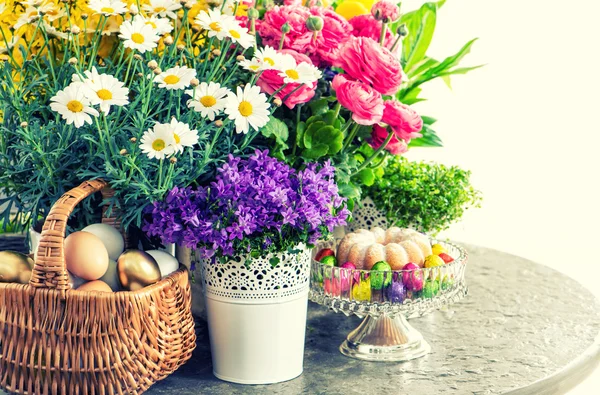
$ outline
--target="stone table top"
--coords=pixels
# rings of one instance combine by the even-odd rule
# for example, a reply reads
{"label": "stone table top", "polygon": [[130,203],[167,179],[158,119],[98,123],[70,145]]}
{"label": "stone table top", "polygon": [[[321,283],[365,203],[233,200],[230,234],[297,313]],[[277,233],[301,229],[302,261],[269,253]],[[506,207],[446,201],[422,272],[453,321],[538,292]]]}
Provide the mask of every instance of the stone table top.
{"label": "stone table top", "polygon": [[303,376],[288,382],[266,386],[248,386],[226,383],[215,378],[212,373],[207,325],[201,322],[197,325],[198,343],[192,359],[171,376],[153,386],[147,394],[289,394],[506,394],[562,394],[583,380],[600,363],[600,302],[577,282],[554,270],[519,257],[489,249],[467,245],[469,259],[466,277],[470,292],[465,299],[445,309],[410,321],[432,346],[432,352],[423,358],[401,363],[367,362],[344,357],[338,350],[346,335],[360,323],[360,319],[335,313],[310,302]]}

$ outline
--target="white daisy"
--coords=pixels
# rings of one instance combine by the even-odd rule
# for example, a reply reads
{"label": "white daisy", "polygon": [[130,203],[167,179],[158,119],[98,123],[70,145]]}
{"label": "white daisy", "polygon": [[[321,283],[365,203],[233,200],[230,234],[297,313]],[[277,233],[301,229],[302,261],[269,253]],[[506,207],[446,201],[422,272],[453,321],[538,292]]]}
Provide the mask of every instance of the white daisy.
{"label": "white daisy", "polygon": [[263,48],[256,50],[254,56],[262,65],[262,70],[274,69],[278,68],[281,64],[282,58],[282,54],[278,53],[273,47],[267,46]]}
{"label": "white daisy", "polygon": [[24,0],[19,2],[26,7],[38,7],[46,0]]}
{"label": "white daisy", "polygon": [[141,139],[140,149],[151,159],[163,159],[170,156],[175,153],[175,141],[174,134],[169,124],[160,124],[156,123],[153,128],[146,131]]}
{"label": "white daisy", "polygon": [[195,20],[196,23],[205,30],[208,31],[208,37],[215,37],[220,40],[222,40],[229,35],[228,34],[226,27],[229,21],[234,18],[230,16],[225,15],[220,13],[220,11],[216,9],[211,9],[207,11],[202,10],[197,16]]}
{"label": "white daisy", "polygon": [[85,70],[83,74],[83,76],[79,74],[76,73],[72,75],[72,79],[71,79],[73,84],[78,83],[84,83],[88,81],[94,82],[99,80],[100,75],[97,70],[95,66],[93,66],[91,70]]}
{"label": "white daisy", "polygon": [[62,7],[58,6],[51,2],[48,2],[38,8],[39,12],[44,15],[44,19],[49,22],[52,22],[66,15],[66,11]]}
{"label": "white daisy", "polygon": [[101,21],[101,19],[97,18],[89,18],[85,32],[93,34],[96,33],[104,24],[104,28],[101,33],[102,36],[107,36],[115,34],[120,32],[121,26],[122,21],[117,18],[109,18],[105,21]]}
{"label": "white daisy", "polygon": [[119,38],[125,41],[123,43],[124,47],[139,51],[141,53],[151,50],[156,47],[160,38],[156,33],[152,27],[139,20],[133,22],[126,20],[121,24]]}
{"label": "white daisy", "polygon": [[263,69],[263,65],[255,56],[252,60],[246,59],[245,59],[238,63],[244,68],[244,69],[255,73]]}
{"label": "white daisy", "polygon": [[212,121],[214,121],[215,117],[225,108],[227,96],[232,92],[228,89],[223,87],[219,84],[214,82],[207,83],[203,82],[192,90],[189,90],[184,92],[192,97],[187,103],[190,108]]}
{"label": "white daisy", "polygon": [[89,99],[85,96],[85,92],[78,83],[67,86],[64,90],[58,92],[51,100],[50,108],[54,111],[58,112],[67,122],[67,124],[74,124],[77,129],[87,123],[92,124],[92,119],[90,115],[97,117],[99,114],[97,110],[93,109],[90,105]]}
{"label": "white daisy", "polygon": [[197,130],[191,130],[188,124],[178,121],[174,117],[168,125],[173,134],[174,142],[174,152],[183,152],[185,147],[192,147],[198,143],[198,134]]}
{"label": "white daisy", "polygon": [[158,75],[154,78],[154,82],[158,83],[159,88],[164,88],[168,90],[179,90],[184,89],[190,85],[192,79],[196,77],[196,70],[189,68],[186,66],[176,66],[165,71]]}
{"label": "white daisy", "polygon": [[230,119],[235,121],[236,129],[236,133],[248,133],[250,127],[257,130],[268,123],[270,113],[269,109],[270,105],[267,101],[267,97],[261,92],[259,87],[248,84],[242,90],[241,86],[237,88],[237,94],[231,93],[228,95],[224,112],[228,115]]}
{"label": "white daisy", "polygon": [[[234,16],[234,14],[238,14],[237,16],[240,16],[239,15],[240,10],[241,12],[243,7],[241,0],[226,0],[224,6],[222,7],[223,11],[223,13],[229,15]],[[245,9],[246,11],[248,7],[246,5]]]}
{"label": "white daisy", "polygon": [[181,4],[177,1],[171,0],[150,0],[150,4],[143,5],[142,7],[144,11],[151,15],[158,15],[161,17],[168,17],[172,19],[177,19],[177,15],[176,11],[182,8]]}
{"label": "white daisy", "polygon": [[226,32],[228,37],[235,43],[237,43],[241,46],[246,49],[251,47],[255,45],[255,36],[248,33],[248,29],[240,26],[240,24],[235,20],[228,20],[225,25]]}
{"label": "white daisy", "polygon": [[127,4],[126,4],[120,0],[89,0],[88,7],[97,13],[107,16],[121,15],[127,12]]}
{"label": "white daisy", "polygon": [[159,36],[163,36],[165,34],[169,33],[173,30],[173,26],[168,18],[161,18],[154,15],[149,17],[145,17],[139,14],[134,17],[134,22],[138,20],[142,21],[143,23],[152,27]]}
{"label": "white daisy", "polygon": [[17,30],[24,25],[36,22],[43,16],[44,20],[51,22],[65,16],[65,11],[52,3],[47,3],[41,6],[31,6],[26,8],[24,12],[20,15],[15,24],[14,29]]}
{"label": "white daisy", "polygon": [[282,58],[281,64],[279,68],[280,72],[279,75],[284,78],[284,83],[312,84],[322,77],[322,73],[318,68],[311,64],[304,62],[297,64],[294,58],[290,55],[285,54]]}
{"label": "white daisy", "polygon": [[121,81],[111,75],[105,74],[100,74],[96,79],[88,79],[83,82],[85,93],[92,105],[100,105],[100,109],[104,114],[108,115],[110,111],[111,106],[126,106],[129,102],[128,98],[129,90]]}

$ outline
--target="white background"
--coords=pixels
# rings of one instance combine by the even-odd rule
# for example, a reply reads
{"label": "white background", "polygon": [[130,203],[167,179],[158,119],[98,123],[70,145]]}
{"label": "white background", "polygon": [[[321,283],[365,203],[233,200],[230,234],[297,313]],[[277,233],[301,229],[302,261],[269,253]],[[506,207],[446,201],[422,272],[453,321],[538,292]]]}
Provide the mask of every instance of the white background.
{"label": "white background", "polygon": [[[448,90],[443,82],[433,83],[423,93],[431,100],[415,105],[420,112],[438,119],[436,129],[446,144],[443,149],[414,149],[407,156],[411,159],[426,159],[459,166],[472,170],[472,183],[484,193],[483,208],[466,213],[463,221],[444,234],[454,239],[490,247],[523,256],[566,273],[600,297],[600,211],[598,207],[600,186],[600,109],[600,0],[448,0],[438,15],[438,25],[429,54],[438,59],[454,54],[466,42],[475,36],[480,38],[465,61],[467,65],[488,64],[484,68],[463,76],[453,77],[453,91]],[[600,393],[600,374],[598,370],[570,394]],[[418,7],[423,1],[410,0],[402,2],[404,12]]]}

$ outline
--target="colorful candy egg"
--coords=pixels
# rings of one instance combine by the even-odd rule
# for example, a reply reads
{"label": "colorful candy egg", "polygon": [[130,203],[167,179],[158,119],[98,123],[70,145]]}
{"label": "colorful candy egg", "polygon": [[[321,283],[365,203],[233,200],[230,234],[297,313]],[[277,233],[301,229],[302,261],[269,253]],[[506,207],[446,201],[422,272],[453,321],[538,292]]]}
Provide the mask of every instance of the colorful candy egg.
{"label": "colorful candy egg", "polygon": [[428,298],[433,298],[439,291],[439,282],[436,280],[427,280],[424,285],[423,288],[423,297]]}
{"label": "colorful candy egg", "polygon": [[370,301],[371,297],[371,287],[370,280],[368,278],[353,286],[352,293],[352,299],[359,301]]}
{"label": "colorful candy egg", "polygon": [[407,290],[412,291],[420,291],[423,287],[424,278],[423,277],[423,272],[418,265],[412,263],[408,263],[403,267],[402,280]]}
{"label": "colorful candy egg", "polygon": [[449,255],[446,253],[440,253],[438,256],[447,264],[448,264],[454,261],[454,258],[453,258]]}
{"label": "colorful candy egg", "polygon": [[330,255],[322,258],[319,262],[325,265],[331,266],[335,266],[337,262],[335,257]]}
{"label": "colorful candy egg", "polygon": [[321,262],[322,259],[327,256],[335,256],[334,250],[326,248],[321,250],[320,250],[318,254],[315,256],[315,260]]}
{"label": "colorful candy egg", "polygon": [[379,290],[383,288],[388,286],[392,280],[391,271],[391,267],[386,261],[381,261],[376,263],[371,269],[370,277],[371,281],[371,285],[372,289]]}
{"label": "colorful candy egg", "polygon": [[395,277],[391,284],[387,289],[387,298],[389,302],[394,303],[402,303],[406,296],[406,289],[404,285],[400,276],[395,276]]}
{"label": "colorful candy egg", "polygon": [[340,292],[347,292],[351,288],[353,281],[352,270],[355,270],[356,268],[354,264],[350,262],[346,262],[341,266],[339,271],[340,275]]}
{"label": "colorful candy egg", "polygon": [[440,244],[433,244],[431,247],[433,256],[434,255],[439,255],[442,253],[447,253],[447,251],[445,247],[444,247]]}

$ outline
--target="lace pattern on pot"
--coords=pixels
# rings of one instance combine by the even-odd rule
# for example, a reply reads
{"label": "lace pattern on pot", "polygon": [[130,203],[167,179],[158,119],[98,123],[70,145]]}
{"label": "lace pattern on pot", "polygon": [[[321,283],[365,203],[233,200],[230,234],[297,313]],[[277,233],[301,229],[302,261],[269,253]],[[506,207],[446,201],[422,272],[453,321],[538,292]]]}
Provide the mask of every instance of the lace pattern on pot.
{"label": "lace pattern on pot", "polygon": [[369,230],[375,227],[380,227],[384,229],[388,229],[388,221],[384,213],[377,208],[374,202],[370,197],[367,197],[361,201],[361,207],[355,208],[353,212],[353,221],[346,226],[347,233],[353,232],[360,229],[367,229]]}
{"label": "lace pattern on pot", "polygon": [[[297,247],[300,252],[294,253],[285,252],[252,259],[248,268],[245,264],[246,257],[242,257],[237,261],[230,261],[224,264],[218,263],[213,263],[209,260],[201,260],[202,274],[206,296],[229,301],[236,300],[240,303],[246,301],[254,303],[258,300],[270,300],[277,299],[281,301],[294,299],[308,292],[309,288],[309,279],[311,258],[310,251],[304,244]],[[278,265],[272,268],[271,261],[274,257],[279,259]]]}

